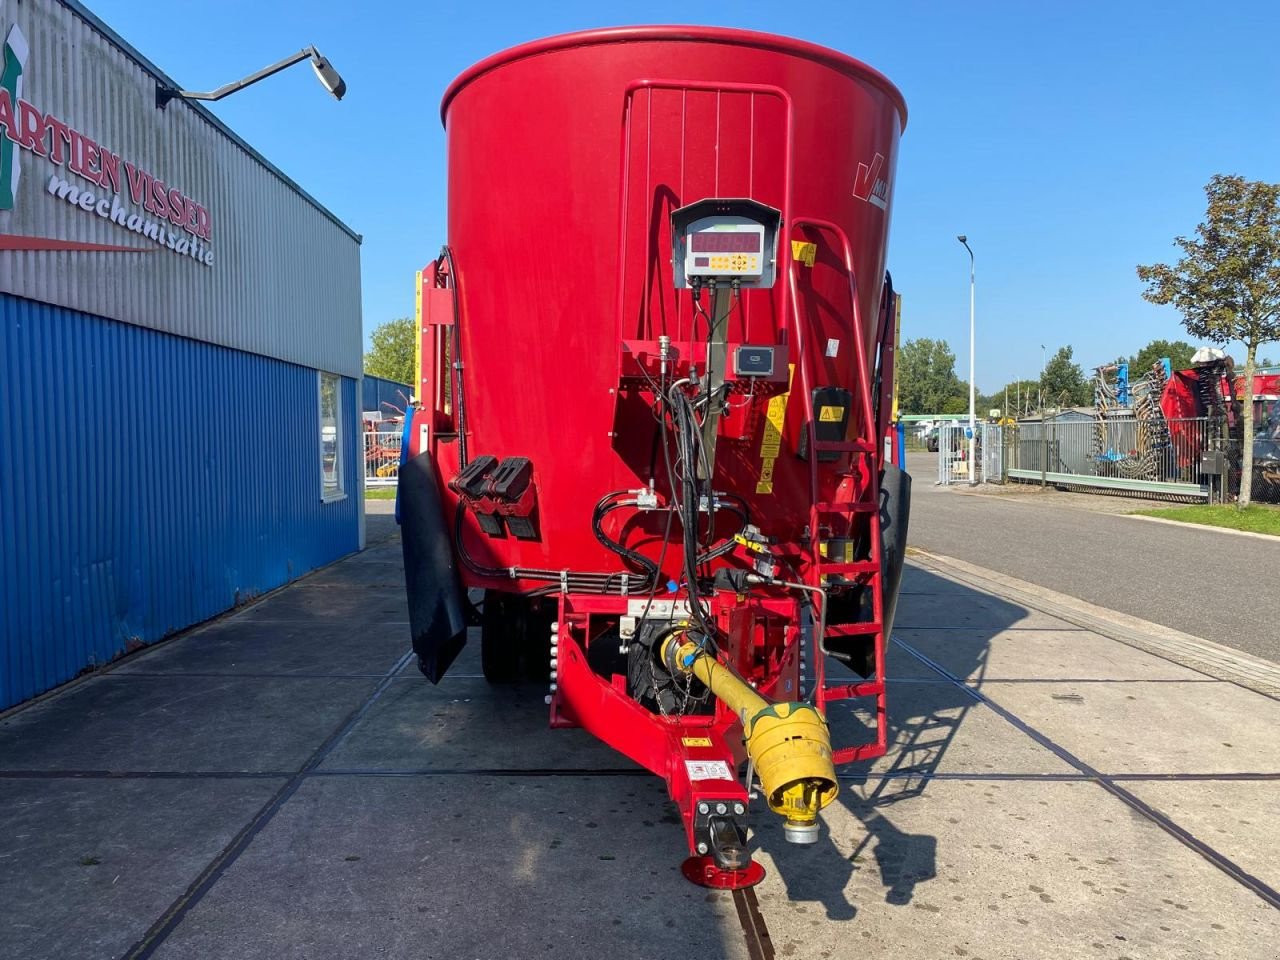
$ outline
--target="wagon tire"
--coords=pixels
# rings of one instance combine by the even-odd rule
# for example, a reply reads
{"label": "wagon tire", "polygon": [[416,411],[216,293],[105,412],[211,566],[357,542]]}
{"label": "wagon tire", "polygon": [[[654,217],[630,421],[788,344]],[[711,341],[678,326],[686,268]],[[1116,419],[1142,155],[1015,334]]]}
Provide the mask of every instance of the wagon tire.
{"label": "wagon tire", "polygon": [[481,663],[483,676],[490,684],[503,685],[517,683],[521,677],[521,641],[524,630],[523,605],[520,598],[511,594],[488,589],[485,593],[481,622]]}

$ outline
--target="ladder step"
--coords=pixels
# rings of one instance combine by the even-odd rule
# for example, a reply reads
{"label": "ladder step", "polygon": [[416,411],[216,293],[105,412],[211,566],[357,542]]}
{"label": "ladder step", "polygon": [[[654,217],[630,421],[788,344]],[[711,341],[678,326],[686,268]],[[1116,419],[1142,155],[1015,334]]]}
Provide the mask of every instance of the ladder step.
{"label": "ladder step", "polygon": [[881,756],[884,751],[878,748],[876,744],[866,744],[862,745],[840,748],[833,751],[832,757],[834,765],[840,765]]}
{"label": "ladder step", "polygon": [[850,624],[826,625],[825,634],[826,639],[865,635],[879,633],[882,628],[880,623],[858,623]]}
{"label": "ladder step", "polygon": [[828,701],[870,696],[882,694],[885,689],[883,682],[877,680],[831,686],[826,688],[822,693],[823,699]]}
{"label": "ladder step", "polygon": [[868,513],[876,511],[878,506],[874,501],[865,502],[814,502],[813,507],[818,513],[837,513],[841,514]]}
{"label": "ladder step", "polygon": [[845,575],[871,573],[880,572],[880,564],[874,561],[846,562],[824,562],[818,565],[819,572],[824,575]]}

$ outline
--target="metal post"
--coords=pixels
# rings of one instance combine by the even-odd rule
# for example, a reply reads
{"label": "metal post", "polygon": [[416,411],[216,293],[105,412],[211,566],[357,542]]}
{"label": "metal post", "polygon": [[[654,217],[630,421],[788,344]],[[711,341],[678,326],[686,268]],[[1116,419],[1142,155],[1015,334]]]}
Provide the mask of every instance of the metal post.
{"label": "metal post", "polygon": [[1042,355],[1042,364],[1038,395],[1038,402],[1039,410],[1042,416],[1042,424],[1043,420],[1044,405],[1043,402],[1043,382],[1046,364],[1045,355],[1045,345],[1041,345]]}
{"label": "metal post", "polygon": [[738,292],[731,289],[727,282],[713,288],[711,316],[705,372],[707,403],[702,430],[702,448],[705,454],[705,464],[700,460],[696,466],[698,478],[710,482],[714,474],[717,434],[724,398],[722,394],[726,372],[728,316]]}
{"label": "metal post", "polygon": [[968,444],[969,482],[973,486],[978,482],[975,461],[976,420],[975,413],[975,402],[976,392],[975,381],[975,282],[974,255],[965,235],[959,235],[957,238],[967,250],[971,260],[970,283],[970,320],[969,343],[969,411]]}
{"label": "metal post", "polygon": [[1042,410],[1041,415],[1041,435],[1042,444],[1041,467],[1041,482],[1042,488],[1047,487],[1047,476],[1048,442],[1047,425],[1044,420]]}

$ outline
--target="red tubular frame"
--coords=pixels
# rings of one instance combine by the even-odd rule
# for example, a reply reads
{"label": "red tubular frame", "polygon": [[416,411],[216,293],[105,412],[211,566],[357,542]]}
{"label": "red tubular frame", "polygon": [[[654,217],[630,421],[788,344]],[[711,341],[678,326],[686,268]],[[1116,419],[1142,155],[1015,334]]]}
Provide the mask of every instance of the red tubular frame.
{"label": "red tubular frame", "polygon": [[[737,778],[739,767],[747,760],[740,719],[718,702],[712,715],[662,716],[649,711],[626,694],[624,676],[615,676],[611,684],[589,666],[584,643],[592,617],[625,615],[630,597],[567,593],[561,596],[554,643],[556,681],[550,707],[551,727],[580,727],[666,781],[670,797],[680,811],[690,849],[695,852],[694,814],[699,802],[748,803],[747,785]],[[757,613],[776,615],[790,624],[775,673],[758,687],[764,696],[782,693],[785,699],[794,699],[799,683],[799,631],[794,626],[799,614],[797,601],[788,597],[754,597],[748,606]],[[741,673],[749,677],[751,672],[741,666],[753,660],[752,637],[740,629],[728,632],[722,646],[724,658]],[[731,779],[701,779],[691,776],[689,762],[723,761],[731,772]],[[724,623],[728,609],[740,606],[733,595],[719,594],[711,602]],[[790,680],[791,692],[778,690]]]}
{"label": "red tubular frame", "polygon": [[[869,577],[873,600],[873,622],[845,627],[827,627],[827,637],[837,631],[874,636],[875,680],[827,687],[824,638],[814,632],[815,702],[825,715],[830,701],[874,696],[876,705],[876,740],[872,743],[834,749],[833,756],[837,765],[879,757],[887,751],[887,703],[884,677],[885,639],[883,628],[883,588],[879,506],[879,460],[883,454],[871,399],[870,376],[857,297],[856,276],[851,246],[844,230],[832,221],[816,218],[793,218],[792,230],[804,228],[829,232],[838,238],[843,265],[847,275],[854,331],[855,369],[867,374],[857,377],[856,392],[858,440],[826,443],[817,439],[809,364],[810,339],[801,328],[796,281],[797,261],[791,260],[788,271],[791,319],[795,332],[804,418],[808,435],[810,490],[810,528],[808,585],[820,588],[826,574],[856,574]],[[853,564],[830,563],[820,554],[822,516],[834,516],[849,519],[858,512],[869,515],[870,560]],[[856,488],[850,498],[824,502],[820,486],[817,455],[822,450],[855,456],[857,464],[850,473]]]}

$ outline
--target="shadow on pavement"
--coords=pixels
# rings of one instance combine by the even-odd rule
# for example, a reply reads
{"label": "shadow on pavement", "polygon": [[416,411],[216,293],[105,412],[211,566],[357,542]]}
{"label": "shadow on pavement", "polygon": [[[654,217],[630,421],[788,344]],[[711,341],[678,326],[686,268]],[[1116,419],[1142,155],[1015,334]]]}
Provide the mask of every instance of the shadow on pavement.
{"label": "shadow on pavement", "polygon": [[[989,752],[979,733],[967,739],[960,757],[952,751],[979,702],[911,652],[912,647],[896,638],[903,634],[930,636],[929,647],[948,650],[948,669],[959,678],[979,683],[985,678],[989,640],[1028,617],[1028,609],[976,591],[909,563],[906,568],[893,639],[887,649],[888,711],[887,753],[883,758],[840,768],[841,793],[823,813],[824,829],[819,843],[808,849],[785,843],[779,825],[757,818],[759,836],[792,900],[820,902],[830,920],[850,920],[859,909],[847,896],[856,875],[875,869],[887,904],[910,905],[918,884],[937,878],[939,841],[935,835],[903,831],[895,824],[894,805],[921,797],[939,773],[979,772],[976,766],[990,767]],[[874,740],[873,716],[839,702],[828,707],[834,745]]]}

